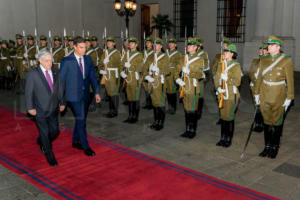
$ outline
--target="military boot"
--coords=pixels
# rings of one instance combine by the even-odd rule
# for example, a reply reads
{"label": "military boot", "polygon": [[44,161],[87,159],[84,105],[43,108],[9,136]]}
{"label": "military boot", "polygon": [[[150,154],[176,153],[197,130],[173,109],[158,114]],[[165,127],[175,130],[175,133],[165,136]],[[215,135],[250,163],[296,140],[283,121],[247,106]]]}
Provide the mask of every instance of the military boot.
{"label": "military boot", "polygon": [[258,155],[261,157],[265,157],[269,155],[271,148],[271,144],[272,130],[271,126],[270,126],[266,124],[264,124],[264,139],[265,145],[264,150]]}
{"label": "military boot", "polygon": [[217,144],[216,142],[216,146],[223,146],[225,142],[225,134],[227,127],[226,126],[227,124],[224,120],[220,119],[221,121],[221,137],[219,141],[218,142]]}

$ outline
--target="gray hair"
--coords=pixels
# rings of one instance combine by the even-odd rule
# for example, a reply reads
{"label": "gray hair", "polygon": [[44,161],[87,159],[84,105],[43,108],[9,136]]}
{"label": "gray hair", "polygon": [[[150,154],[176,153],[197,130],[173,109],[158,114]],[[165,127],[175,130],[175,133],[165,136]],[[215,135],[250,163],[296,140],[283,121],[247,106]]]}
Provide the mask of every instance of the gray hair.
{"label": "gray hair", "polygon": [[52,53],[49,51],[45,49],[44,49],[40,51],[39,51],[37,55],[37,59],[40,61],[43,57],[48,55],[52,56]]}

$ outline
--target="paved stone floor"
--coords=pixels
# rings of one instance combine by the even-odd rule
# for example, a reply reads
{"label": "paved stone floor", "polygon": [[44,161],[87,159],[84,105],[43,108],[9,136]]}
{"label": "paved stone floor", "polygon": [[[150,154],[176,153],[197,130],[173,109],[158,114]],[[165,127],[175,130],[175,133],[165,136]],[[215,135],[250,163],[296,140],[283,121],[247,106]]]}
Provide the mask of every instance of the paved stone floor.
{"label": "paved stone floor", "polygon": [[[119,111],[119,116],[114,119],[107,119],[101,116],[107,112],[108,106],[106,102],[102,103],[95,113],[89,113],[87,123],[88,133],[92,135],[124,146],[189,168],[221,179],[227,181],[283,199],[300,199],[300,138],[299,134],[300,122],[299,116],[300,110],[300,105],[296,103],[300,96],[300,73],[295,73],[295,90],[296,98],[295,105],[291,110],[287,117],[284,128],[280,151],[278,157],[273,160],[266,158],[262,158],[258,156],[259,152],[263,149],[263,133],[253,133],[245,156],[242,160],[240,156],[247,137],[250,126],[252,122],[254,109],[247,84],[247,77],[243,78],[243,83],[241,89],[241,100],[235,125],[235,130],[232,147],[226,149],[215,145],[219,138],[220,132],[220,126],[215,124],[218,117],[217,107],[212,90],[210,81],[206,86],[205,102],[202,119],[198,123],[197,136],[192,140],[182,138],[178,136],[184,131],[184,118],[182,105],[178,104],[178,110],[176,115],[167,115],[164,129],[159,132],[153,131],[147,127],[152,121],[152,111],[145,110],[141,110],[139,123],[132,125],[121,123],[127,116],[127,108],[121,104]],[[14,200],[18,199],[23,200],[40,200],[53,199],[51,197],[0,165],[0,200]],[[0,104],[25,112],[23,95],[16,95],[14,91],[0,91]],[[66,115],[60,118],[60,124],[73,128],[74,119],[72,114],[69,110]]]}

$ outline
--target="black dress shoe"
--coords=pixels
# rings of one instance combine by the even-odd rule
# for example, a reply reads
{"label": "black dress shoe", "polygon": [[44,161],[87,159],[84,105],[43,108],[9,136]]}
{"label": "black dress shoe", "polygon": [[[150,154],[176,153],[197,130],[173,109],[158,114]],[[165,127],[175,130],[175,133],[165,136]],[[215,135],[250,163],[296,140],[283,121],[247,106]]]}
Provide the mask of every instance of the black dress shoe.
{"label": "black dress shoe", "polygon": [[90,156],[95,156],[95,152],[90,148],[84,150],[85,155]]}
{"label": "black dress shoe", "polygon": [[79,143],[74,143],[73,142],[72,147],[80,150],[83,150],[83,148],[81,144]]}
{"label": "black dress shoe", "polygon": [[58,164],[56,159],[52,151],[48,152],[45,154],[45,155],[50,166],[57,166]]}

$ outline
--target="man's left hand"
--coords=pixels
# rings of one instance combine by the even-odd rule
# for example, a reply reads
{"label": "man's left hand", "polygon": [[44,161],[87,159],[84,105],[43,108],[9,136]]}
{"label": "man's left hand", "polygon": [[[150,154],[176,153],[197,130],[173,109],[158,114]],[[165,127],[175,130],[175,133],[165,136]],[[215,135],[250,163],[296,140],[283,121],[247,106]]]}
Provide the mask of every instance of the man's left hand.
{"label": "man's left hand", "polygon": [[97,94],[95,95],[96,103],[100,103],[101,102],[101,98],[99,94]]}
{"label": "man's left hand", "polygon": [[65,105],[61,105],[60,108],[60,112],[63,112],[65,109]]}

